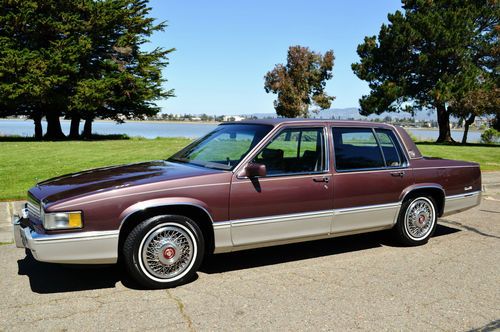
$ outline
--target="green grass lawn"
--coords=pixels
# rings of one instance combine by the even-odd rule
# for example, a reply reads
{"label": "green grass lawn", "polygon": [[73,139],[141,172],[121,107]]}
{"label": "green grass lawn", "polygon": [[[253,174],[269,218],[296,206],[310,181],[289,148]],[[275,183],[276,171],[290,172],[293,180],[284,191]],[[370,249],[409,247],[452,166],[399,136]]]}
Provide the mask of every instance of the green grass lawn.
{"label": "green grass lawn", "polygon": [[443,145],[431,143],[417,143],[418,148],[424,156],[436,157],[448,159],[452,159],[470,161],[479,163],[482,171],[500,171],[500,145],[495,145],[490,146],[482,145],[468,145],[464,146],[458,145]]}
{"label": "green grass lawn", "polygon": [[[28,188],[36,184],[36,179],[41,180],[64,174],[97,167],[142,161],[165,159],[189,143],[190,139],[182,138],[165,138],[149,140],[147,139],[134,138],[126,140],[74,141],[50,142],[18,141],[5,139],[0,142],[0,200],[24,199]],[[424,155],[438,157],[480,162],[482,170],[491,171],[500,171],[500,146],[457,146],[423,143],[418,145]]]}
{"label": "green grass lawn", "polygon": [[76,141],[46,142],[31,142],[27,141],[11,142],[0,141],[0,200],[22,199],[26,198],[26,191],[36,183],[36,177],[39,181],[64,174],[97,167],[152,160],[165,159],[189,143],[191,140],[184,138],[142,139],[138,138],[133,138],[126,140]]}

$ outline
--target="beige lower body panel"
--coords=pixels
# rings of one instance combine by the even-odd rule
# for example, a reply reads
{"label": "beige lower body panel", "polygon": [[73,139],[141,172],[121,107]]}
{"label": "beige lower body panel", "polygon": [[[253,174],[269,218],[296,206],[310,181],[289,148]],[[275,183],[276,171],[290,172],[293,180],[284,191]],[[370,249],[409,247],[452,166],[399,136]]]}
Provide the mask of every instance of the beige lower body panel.
{"label": "beige lower body panel", "polygon": [[476,191],[478,192],[473,192],[465,194],[456,195],[450,196],[446,196],[443,216],[445,216],[464,211],[474,207],[480,204],[481,200],[481,191]]}
{"label": "beige lower body panel", "polygon": [[391,228],[396,222],[401,203],[388,204],[357,208],[321,211],[317,212],[285,215],[239,220],[214,224],[215,248],[215,253],[219,253],[300,242],[381,230]]}
{"label": "beige lower body panel", "polygon": [[111,264],[117,262],[118,252],[118,244],[119,232],[115,231],[76,233],[69,235],[52,235],[42,236],[28,228],[22,228],[16,225],[13,232],[19,232],[19,241],[16,237],[16,246],[28,248],[36,260],[44,262],[75,264]]}
{"label": "beige lower body panel", "polygon": [[355,208],[343,209],[335,210],[332,225],[331,233],[335,234],[370,229],[378,229],[391,228],[396,223],[401,203],[395,203],[393,204],[387,204],[374,206]]}

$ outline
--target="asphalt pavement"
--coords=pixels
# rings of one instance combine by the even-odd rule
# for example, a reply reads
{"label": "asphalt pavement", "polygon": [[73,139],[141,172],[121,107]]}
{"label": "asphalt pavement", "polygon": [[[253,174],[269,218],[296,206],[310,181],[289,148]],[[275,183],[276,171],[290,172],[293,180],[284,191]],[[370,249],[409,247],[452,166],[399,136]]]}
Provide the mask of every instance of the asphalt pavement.
{"label": "asphalt pavement", "polygon": [[180,330],[194,331],[201,330],[396,330],[427,331],[431,330],[460,331],[472,330],[491,331],[500,329],[500,187],[491,182],[480,206],[462,213],[440,219],[436,233],[426,246],[414,247],[399,247],[386,232],[380,232],[213,256],[204,263],[195,280],[186,285],[167,290],[141,290],[116,266],[64,266],[37,262],[21,249],[17,249],[11,244],[0,246],[0,331],[23,330]]}

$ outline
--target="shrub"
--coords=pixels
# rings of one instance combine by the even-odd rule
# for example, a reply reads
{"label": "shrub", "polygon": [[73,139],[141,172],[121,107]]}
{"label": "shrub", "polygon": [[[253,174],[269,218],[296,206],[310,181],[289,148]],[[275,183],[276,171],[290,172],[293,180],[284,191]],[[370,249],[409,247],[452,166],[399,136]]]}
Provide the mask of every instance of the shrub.
{"label": "shrub", "polygon": [[487,144],[491,144],[495,143],[500,142],[500,132],[493,128],[488,128],[488,129],[484,131],[481,135],[481,140],[482,142]]}

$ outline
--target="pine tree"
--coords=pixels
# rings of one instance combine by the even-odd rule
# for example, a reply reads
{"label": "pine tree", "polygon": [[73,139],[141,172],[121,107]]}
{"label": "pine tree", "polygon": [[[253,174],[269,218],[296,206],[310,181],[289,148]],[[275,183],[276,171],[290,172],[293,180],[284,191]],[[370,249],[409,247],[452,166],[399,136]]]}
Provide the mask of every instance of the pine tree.
{"label": "pine tree", "polygon": [[366,37],[363,43],[359,45],[357,51],[361,61],[352,65],[352,69],[358,77],[368,82],[371,89],[370,94],[360,98],[361,114],[365,115],[387,111],[408,111],[413,112],[430,108],[436,109],[439,128],[438,142],[453,141],[450,132],[450,115],[459,110],[451,104],[458,105],[461,98],[467,96],[480,89],[490,91],[496,87],[499,58],[494,56],[493,49],[498,46],[499,20],[500,20],[498,0],[403,0],[403,12],[397,11],[393,14],[388,15],[389,25],[382,25],[378,36]]}

